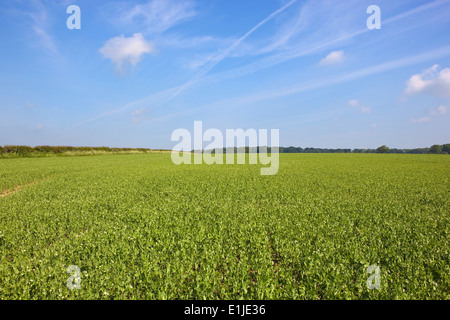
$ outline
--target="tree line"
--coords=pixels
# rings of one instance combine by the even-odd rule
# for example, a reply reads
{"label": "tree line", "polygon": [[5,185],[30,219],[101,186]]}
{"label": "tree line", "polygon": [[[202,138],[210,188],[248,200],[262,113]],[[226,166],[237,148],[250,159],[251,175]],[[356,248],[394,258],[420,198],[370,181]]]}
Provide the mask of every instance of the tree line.
{"label": "tree line", "polygon": [[280,153],[384,153],[407,154],[450,154],[450,142],[449,144],[439,145],[434,145],[430,147],[426,148],[402,149],[394,148],[390,148],[385,145],[380,146],[376,149],[334,149],[312,148],[308,148],[290,147],[280,148]]}
{"label": "tree line", "polygon": [[[304,148],[291,146],[287,147],[279,147],[279,153],[384,153],[407,154],[450,154],[450,142],[449,144],[439,145],[434,145],[428,148],[402,149],[394,148],[390,148],[385,145],[381,146],[376,149],[368,149],[332,148],[320,148],[308,147]],[[271,152],[271,147],[245,147],[223,148],[222,152],[224,153],[228,150],[237,153],[258,153],[262,151]],[[213,155],[217,150],[212,150]],[[193,149],[192,152],[196,152]]]}
{"label": "tree line", "polygon": [[431,147],[427,148],[404,149],[390,148],[385,145],[381,146],[376,149],[354,149],[352,153],[387,153],[410,154],[450,154],[450,142],[449,144],[439,145],[432,145]]}

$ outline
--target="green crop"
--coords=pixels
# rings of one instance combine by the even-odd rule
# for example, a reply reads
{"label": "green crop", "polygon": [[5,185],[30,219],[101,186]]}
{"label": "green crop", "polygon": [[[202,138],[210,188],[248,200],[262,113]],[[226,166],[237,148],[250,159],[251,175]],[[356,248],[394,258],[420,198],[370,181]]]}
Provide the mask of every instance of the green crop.
{"label": "green crop", "polygon": [[[0,159],[0,299],[450,299],[449,237],[450,201],[449,193],[450,159],[447,155],[341,154],[281,154],[279,172],[272,176],[260,176],[260,165],[173,165],[169,154],[132,154],[72,157]],[[367,269],[372,264],[380,267],[380,289],[367,289]],[[72,264],[80,268],[80,289],[69,289],[66,284],[71,274],[66,271]]]}

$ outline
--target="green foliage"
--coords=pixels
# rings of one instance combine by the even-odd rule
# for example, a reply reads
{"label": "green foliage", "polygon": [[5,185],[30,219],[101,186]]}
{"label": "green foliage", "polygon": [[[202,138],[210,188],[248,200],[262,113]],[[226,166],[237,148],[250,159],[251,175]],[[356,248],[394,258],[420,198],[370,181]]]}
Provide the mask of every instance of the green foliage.
{"label": "green foliage", "polygon": [[34,149],[28,146],[24,146],[6,145],[8,146],[4,146],[5,153],[14,153],[18,155],[23,157],[30,156]]}
{"label": "green foliage", "polygon": [[[280,170],[275,176],[260,176],[260,165],[173,165],[169,154],[129,154],[124,156],[24,158],[0,160],[0,190],[19,191],[0,198],[0,299],[450,299],[450,272],[449,253],[450,224],[448,188],[450,158],[431,155],[355,154],[280,154]],[[69,275],[66,271],[71,264],[81,268],[81,290],[69,290],[66,285]],[[368,290],[366,283],[370,264],[381,268],[381,290]]]}
{"label": "green foliage", "polygon": [[444,144],[442,147],[442,151],[448,154],[450,154],[450,144]]}
{"label": "green foliage", "polygon": [[145,153],[150,151],[150,149],[142,148],[120,148],[98,147],[84,147],[62,146],[37,146],[33,148],[28,146],[7,146],[1,147],[0,145],[0,155],[3,155],[3,157],[29,157],[59,155],[88,155],[110,153]]}
{"label": "green foliage", "polygon": [[441,149],[443,149],[441,145],[433,145],[432,147],[431,145],[430,152],[431,153],[438,154],[442,153],[443,150]]}
{"label": "green foliage", "polygon": [[388,153],[390,149],[385,145],[381,146],[377,148],[377,153]]}

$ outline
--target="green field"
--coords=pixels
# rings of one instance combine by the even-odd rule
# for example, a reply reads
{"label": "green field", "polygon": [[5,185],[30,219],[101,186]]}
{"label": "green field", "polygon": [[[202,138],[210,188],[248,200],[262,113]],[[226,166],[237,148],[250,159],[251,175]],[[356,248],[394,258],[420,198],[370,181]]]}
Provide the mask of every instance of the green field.
{"label": "green field", "polygon": [[[450,299],[449,229],[450,211],[450,157],[446,155],[338,154],[281,154],[279,174],[261,177],[258,165],[173,165],[169,154],[130,154],[70,157],[0,159],[0,299]],[[70,264],[81,268],[80,289],[69,290],[66,284],[70,274],[65,271]],[[380,266],[380,289],[368,290],[369,265]]]}

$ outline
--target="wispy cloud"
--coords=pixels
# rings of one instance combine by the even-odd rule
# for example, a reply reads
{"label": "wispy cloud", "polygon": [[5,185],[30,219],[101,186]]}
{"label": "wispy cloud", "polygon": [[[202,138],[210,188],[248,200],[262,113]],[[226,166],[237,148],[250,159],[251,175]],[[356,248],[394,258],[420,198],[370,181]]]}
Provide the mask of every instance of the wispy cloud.
{"label": "wispy cloud", "polygon": [[[131,108],[132,106],[139,105],[143,101],[147,102],[151,101],[156,105],[161,105],[173,99],[183,91],[202,78],[221,61],[229,55],[231,51],[237,47],[241,43],[249,36],[259,28],[280,13],[296,2],[296,0],[292,0],[275,11],[251,29],[245,34],[235,41],[217,57],[211,62],[202,68],[192,79],[180,86],[168,89],[139,100],[133,101],[122,107],[108,111],[86,120],[79,122],[73,126],[76,127],[102,118],[122,111]],[[167,97],[163,99],[158,99],[164,96]]]}
{"label": "wispy cloud", "polygon": [[363,113],[370,114],[372,112],[372,108],[368,107],[361,107],[360,112]]}
{"label": "wispy cloud", "polygon": [[173,96],[169,98],[166,102],[170,101],[186,89],[191,86],[202,78],[212,69],[219,63],[224,59],[238,46],[248,37],[257,30],[280,13],[282,12],[295,3],[298,0],[292,0],[272,13],[267,17],[261,21],[246,33],[238,39],[230,46],[226,49],[219,55],[209,63],[205,66],[187,82],[180,86]]}
{"label": "wispy cloud", "polygon": [[210,53],[206,54],[198,54],[187,63],[186,62],[186,66],[190,69],[197,69],[204,66],[209,63],[214,62],[212,61],[217,61],[218,57],[216,53]]}
{"label": "wispy cloud", "polygon": [[207,36],[202,36],[192,37],[188,38],[176,33],[170,33],[172,34],[167,34],[163,37],[158,39],[158,43],[163,44],[161,45],[167,46],[185,49],[186,48],[194,48],[196,49],[200,47],[209,45],[220,46],[225,46],[223,45],[229,46],[237,39],[233,38],[221,38],[213,36],[205,35]]}
{"label": "wispy cloud", "polygon": [[[450,46],[446,46],[437,49],[428,51],[424,53],[383,63],[358,70],[332,78],[325,78],[314,81],[305,82],[290,86],[280,88],[269,91],[260,92],[239,97],[231,98],[218,101],[202,106],[178,112],[167,114],[153,119],[153,121],[160,121],[170,119],[176,117],[212,109],[233,108],[239,107],[253,103],[310,91],[347,82],[396,69],[446,56],[450,56]],[[131,102],[123,107],[110,111],[104,113],[90,119],[80,122],[74,126],[82,125],[130,108],[144,103],[148,105],[162,105],[164,101],[168,101],[163,97],[171,97],[179,89],[175,87],[167,90],[136,101]],[[356,99],[354,103],[360,103]]]}
{"label": "wispy cloud", "polygon": [[448,4],[450,1],[448,0],[437,0],[420,6],[403,13],[390,18],[383,21],[383,25],[398,21],[406,18],[423,12],[432,9],[436,8],[445,4]]}
{"label": "wispy cloud", "polygon": [[450,55],[450,46],[446,46],[441,48],[429,51],[421,54],[383,63],[348,73],[344,75],[331,78],[327,78],[313,82],[310,81],[296,85],[290,86],[251,96],[251,100],[258,101],[284,96],[332,85],[334,85],[353,80],[384,72],[411,65],[445,56]]}
{"label": "wispy cloud", "polygon": [[131,119],[134,123],[138,123],[142,121],[146,118],[146,114],[147,114],[149,110],[147,107],[144,107],[134,110],[130,113]]}
{"label": "wispy cloud", "polygon": [[189,19],[197,15],[194,2],[185,0],[152,0],[141,4],[131,5],[122,3],[114,5],[111,5],[114,18],[121,23],[130,25],[139,26],[141,29],[144,28],[146,33],[161,33],[176,25]]}
{"label": "wispy cloud", "polygon": [[322,51],[324,49],[345,41],[365,32],[365,30],[361,30],[341,37],[339,38],[328,41],[317,42],[310,45],[303,45],[283,51],[255,61],[240,67],[235,68],[205,77],[205,82],[217,82],[247,75],[269,68],[290,60],[309,55]]}
{"label": "wispy cloud", "polygon": [[79,122],[73,125],[72,128],[78,127],[85,124],[101,119],[105,117],[115,115],[130,109],[135,108],[142,108],[148,106],[156,107],[160,105],[162,101],[163,101],[173,94],[177,89],[176,87],[159,92],[155,93],[144,98],[135,100],[126,104],[122,106],[102,113],[98,115],[85,120]]}
{"label": "wispy cloud", "polygon": [[124,65],[129,64],[134,67],[142,58],[143,55],[149,53],[154,53],[155,49],[152,43],[144,39],[141,33],[137,33],[132,36],[127,38],[122,35],[108,40],[104,45],[99,51],[104,57],[109,59],[115,63],[118,71],[122,71]]}
{"label": "wispy cloud", "polygon": [[189,113],[198,112],[206,109],[221,108],[234,108],[252,104],[253,103],[310,91],[315,90],[333,85],[336,85],[377,74],[416,64],[446,56],[450,56],[450,46],[446,46],[437,49],[428,51],[424,53],[383,63],[344,74],[339,76],[323,78],[315,81],[309,81],[268,91],[260,92],[239,97],[222,100],[200,107],[177,113],[160,118],[165,119],[175,116],[185,115]]}
{"label": "wispy cloud", "polygon": [[280,50],[288,49],[290,43],[294,37],[307,27],[309,13],[306,4],[302,4],[299,9],[293,8],[290,10],[283,13],[285,15],[282,20],[283,22],[277,29],[273,36],[268,39],[265,39],[260,46],[251,45],[241,48],[244,50],[237,50],[237,56],[246,55],[258,55]]}
{"label": "wispy cloud", "polygon": [[441,105],[428,111],[429,115],[416,119],[417,118],[413,118],[410,120],[414,123],[422,123],[429,122],[434,118],[438,116],[442,116],[446,114],[448,109],[446,106]]}
{"label": "wispy cloud", "polygon": [[372,112],[372,108],[364,105],[358,100],[352,99],[353,100],[349,100],[348,105],[353,108],[357,108],[360,112],[361,113],[365,114],[369,114]]}
{"label": "wispy cloud", "polygon": [[[165,33],[155,37],[155,43],[157,43],[158,47],[166,47],[178,49],[185,49],[187,54],[180,59],[181,63],[189,69],[197,69],[212,61],[217,60],[221,52],[231,45],[236,41],[236,38],[230,37],[221,37],[206,35],[205,36],[189,37],[184,36],[177,33]],[[195,52],[192,57],[191,51]]]}
{"label": "wispy cloud", "polygon": [[334,51],[330,53],[318,63],[322,66],[326,65],[330,65],[338,63],[343,61],[344,59],[344,51],[340,50],[342,51]]}
{"label": "wispy cloud", "polygon": [[[316,53],[339,44],[343,44],[358,36],[370,31],[366,28],[355,30],[353,25],[359,25],[353,18],[349,18],[348,11],[359,2],[350,0],[343,3],[331,3],[327,1],[310,0],[302,3],[298,10],[294,7],[284,13],[283,19],[284,23],[279,26],[273,36],[255,43],[242,43],[229,55],[238,57],[259,55],[276,52],[270,56],[251,63],[213,76],[215,80],[208,76],[208,81],[230,78],[248,74],[270,67],[289,60]],[[437,0],[402,13],[383,21],[383,26],[417,15],[450,2],[450,0]],[[212,54],[204,55],[207,61],[214,60]],[[322,27],[311,30],[311,26],[318,24]],[[316,39],[324,39],[319,41]]]}
{"label": "wispy cloud", "polygon": [[444,115],[447,113],[448,108],[445,106],[442,105],[438,107],[431,110],[431,113],[433,116]]}
{"label": "wispy cloud", "polygon": [[411,121],[414,123],[425,123],[431,121],[431,117],[427,116],[426,117],[422,117],[417,119],[416,118],[412,118]]}
{"label": "wispy cloud", "polygon": [[[163,94],[153,94],[145,98],[133,101],[123,107],[115,109],[79,123],[77,125],[93,121],[129,108],[130,105],[139,104],[139,102],[147,99],[152,101],[156,105],[160,105],[172,99],[188,87],[196,82],[201,80],[206,83],[217,82],[250,74],[279,64],[293,59],[323,51],[337,45],[341,45],[346,42],[369,31],[367,28],[357,29],[347,33],[325,37],[325,40],[308,41],[308,44],[301,41],[298,45],[289,47],[281,52],[260,59],[246,65],[211,75],[206,75],[216,64],[220,62],[219,58],[221,55],[219,54],[214,57],[210,56],[206,57],[208,61],[204,68],[189,81],[183,85],[165,90]],[[305,83],[294,88],[279,89],[277,93],[271,93],[272,96],[287,94],[287,92],[300,92],[303,90],[309,90],[341,81],[348,81],[354,78],[362,77],[379,72],[383,72],[389,70],[443,56],[448,55],[450,47],[445,47],[424,53],[424,54],[406,58],[379,65],[383,69],[376,70],[377,66],[365,68],[340,78],[324,79],[316,83]],[[383,21],[383,26],[388,24],[405,18],[410,17],[449,2],[448,0],[438,0],[429,4],[423,5]],[[240,38],[230,45],[223,53],[229,54],[236,49],[236,42],[241,45],[245,43]],[[201,108],[201,107],[188,110],[176,114],[183,114],[192,112]],[[153,98],[156,96],[165,97],[161,102]],[[315,36],[310,39],[318,39]],[[197,67],[203,64],[199,62]],[[163,118],[172,117],[168,115]],[[286,5],[293,5],[291,2]],[[167,92],[172,92],[168,96]],[[182,39],[174,39],[178,41]],[[262,95],[266,97],[269,95]]]}
{"label": "wispy cloud", "polygon": [[43,49],[50,55],[54,56],[58,56],[59,54],[58,50],[53,38],[48,30],[49,26],[49,22],[48,13],[46,8],[41,1],[37,0],[33,0],[29,2],[31,3],[30,10],[24,13],[29,17],[31,23],[31,27],[37,37],[36,38]]}
{"label": "wispy cloud", "polygon": [[351,99],[348,103],[349,106],[352,107],[356,107],[360,106],[360,104],[359,100],[358,100],[353,99],[352,101]]}
{"label": "wispy cloud", "polygon": [[34,129],[35,133],[36,132],[42,131],[44,129],[44,125],[41,123],[37,123]]}
{"label": "wispy cloud", "polygon": [[[326,28],[314,33],[307,39],[301,39],[298,45],[292,46],[283,51],[239,67],[209,76],[204,78],[206,82],[218,82],[224,80],[247,75],[272,67],[284,62],[320,52],[326,49],[331,48],[337,45],[341,45],[370,31],[368,28],[364,28],[343,33],[340,31],[337,35],[334,30],[343,30],[342,27],[336,28],[336,24],[343,22],[340,20],[331,24]],[[450,3],[450,0],[438,0],[431,3],[423,5],[387,19],[382,22],[384,27],[395,22],[417,15],[446,4]],[[312,16],[308,19],[313,21],[318,17],[322,16],[325,25],[330,20],[329,17],[323,15],[323,12],[333,12],[340,7],[344,10],[347,8],[341,3],[337,3],[333,9],[318,7],[319,1],[314,0],[306,4],[304,10],[308,12],[304,16]],[[349,2],[346,2],[347,5],[353,5]],[[316,39],[324,39],[319,41]],[[340,15],[345,16],[345,14]]]}

